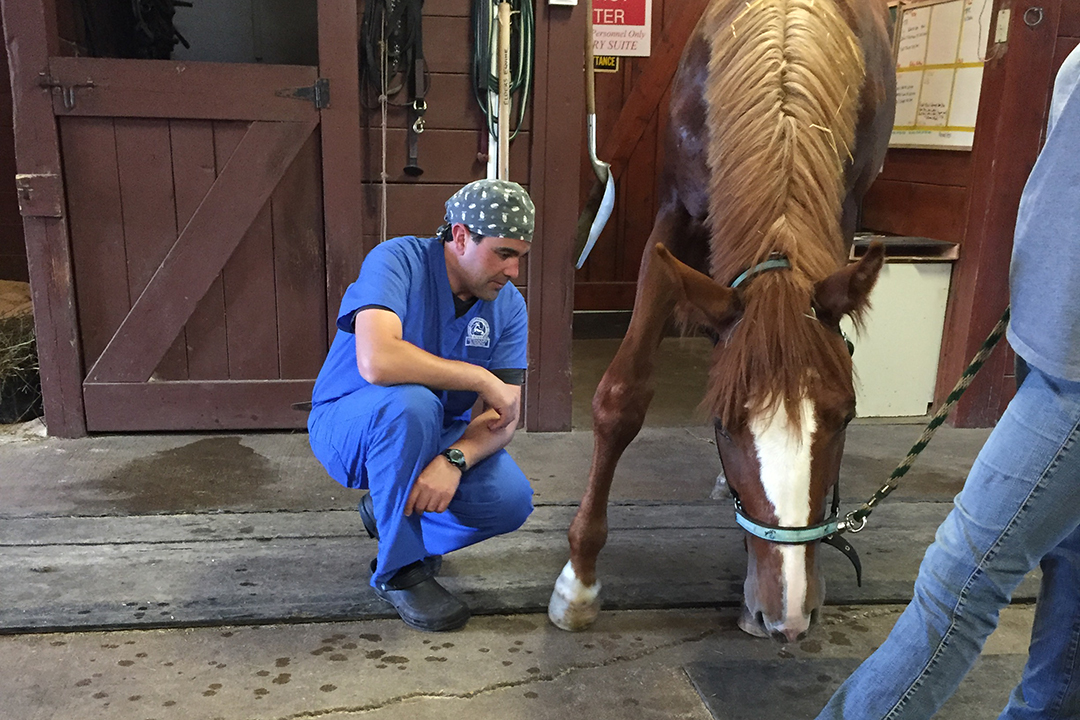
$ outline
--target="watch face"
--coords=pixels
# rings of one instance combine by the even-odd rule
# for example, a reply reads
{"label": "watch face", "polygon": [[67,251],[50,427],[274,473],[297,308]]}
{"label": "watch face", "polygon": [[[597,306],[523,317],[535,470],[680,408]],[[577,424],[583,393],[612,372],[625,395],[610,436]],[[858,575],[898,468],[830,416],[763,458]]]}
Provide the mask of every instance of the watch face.
{"label": "watch face", "polygon": [[456,448],[449,448],[444,454],[449,461],[460,468],[463,468],[465,464],[465,457],[462,451]]}

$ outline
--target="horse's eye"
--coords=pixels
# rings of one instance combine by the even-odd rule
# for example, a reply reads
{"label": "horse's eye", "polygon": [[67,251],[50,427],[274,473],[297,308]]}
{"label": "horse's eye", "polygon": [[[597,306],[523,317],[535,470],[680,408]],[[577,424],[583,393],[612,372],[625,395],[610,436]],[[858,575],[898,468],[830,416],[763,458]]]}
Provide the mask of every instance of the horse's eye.
{"label": "horse's eye", "polygon": [[856,415],[853,411],[845,419],[843,423],[843,427],[845,428],[855,419]]}

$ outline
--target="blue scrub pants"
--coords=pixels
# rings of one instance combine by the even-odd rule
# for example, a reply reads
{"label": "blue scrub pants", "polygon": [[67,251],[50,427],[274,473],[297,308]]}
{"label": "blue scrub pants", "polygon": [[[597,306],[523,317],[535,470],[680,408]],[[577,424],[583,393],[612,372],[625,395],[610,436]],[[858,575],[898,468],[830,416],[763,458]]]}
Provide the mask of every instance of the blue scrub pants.
{"label": "blue scrub pants", "polygon": [[416,477],[436,456],[460,438],[467,424],[459,421],[444,428],[444,408],[434,392],[420,385],[370,386],[313,409],[308,422],[310,444],[314,454],[336,481],[350,488],[369,488],[380,537],[377,570],[370,583],[387,579],[400,568],[434,554],[442,555],[520,527],[532,512],[532,490],[529,481],[504,449],[466,470],[459,486],[446,512],[404,515],[404,508]]}

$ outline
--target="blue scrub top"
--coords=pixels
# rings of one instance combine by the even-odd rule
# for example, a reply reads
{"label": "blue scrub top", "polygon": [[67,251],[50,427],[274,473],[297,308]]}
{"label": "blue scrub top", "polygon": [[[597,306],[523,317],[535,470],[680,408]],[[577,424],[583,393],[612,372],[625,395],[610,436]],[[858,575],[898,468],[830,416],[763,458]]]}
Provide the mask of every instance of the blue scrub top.
{"label": "blue scrub top", "polygon": [[[353,319],[358,310],[367,306],[382,306],[394,312],[401,320],[404,340],[442,358],[468,362],[491,370],[526,369],[527,317],[524,299],[513,283],[507,283],[493,301],[478,300],[462,317],[455,317],[456,310],[447,272],[443,244],[439,239],[407,236],[383,242],[365,257],[358,279],[345,292],[337,318],[337,333],[315,384],[312,401],[314,407],[332,401],[370,385],[360,375],[357,365]],[[433,389],[445,408],[444,424],[448,426],[458,420],[469,420],[469,411],[478,398],[475,392]]]}

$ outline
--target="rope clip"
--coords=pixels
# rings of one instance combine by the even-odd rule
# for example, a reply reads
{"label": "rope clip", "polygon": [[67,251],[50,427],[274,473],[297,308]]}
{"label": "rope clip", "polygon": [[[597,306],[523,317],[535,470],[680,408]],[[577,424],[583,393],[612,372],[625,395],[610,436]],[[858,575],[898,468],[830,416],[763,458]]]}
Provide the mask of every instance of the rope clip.
{"label": "rope clip", "polygon": [[423,117],[426,112],[427,108],[426,100],[419,98],[412,102],[412,109],[417,116],[412,126],[412,131],[417,134],[423,133],[425,129],[425,123]]}
{"label": "rope clip", "polygon": [[858,533],[866,527],[867,519],[865,516],[857,519],[855,517],[855,511],[847,514],[843,522],[838,525],[837,532],[845,532]]}

